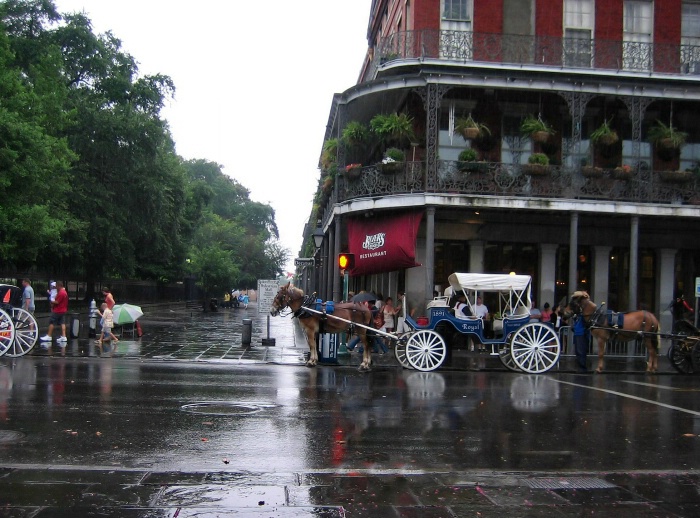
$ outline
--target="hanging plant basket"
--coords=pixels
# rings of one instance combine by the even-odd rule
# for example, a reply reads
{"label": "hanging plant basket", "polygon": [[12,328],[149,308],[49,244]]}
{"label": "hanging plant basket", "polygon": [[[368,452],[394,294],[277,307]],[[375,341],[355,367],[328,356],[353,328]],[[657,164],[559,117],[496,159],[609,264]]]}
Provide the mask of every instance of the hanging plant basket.
{"label": "hanging plant basket", "polygon": [[610,134],[602,136],[598,139],[598,143],[599,141],[601,145],[609,146],[613,145],[618,142],[619,138],[617,134],[615,133],[610,133]]}
{"label": "hanging plant basket", "polygon": [[531,139],[535,142],[539,143],[543,143],[547,142],[550,136],[550,133],[546,131],[537,131],[533,133],[532,132]]}
{"label": "hanging plant basket", "polygon": [[465,128],[462,132],[463,137],[467,140],[471,140],[476,138],[480,135],[480,131],[479,128],[473,127],[469,128]]}
{"label": "hanging plant basket", "polygon": [[678,171],[669,170],[665,171],[661,171],[659,174],[661,180],[668,183],[687,183],[693,180],[694,174],[692,171]]}

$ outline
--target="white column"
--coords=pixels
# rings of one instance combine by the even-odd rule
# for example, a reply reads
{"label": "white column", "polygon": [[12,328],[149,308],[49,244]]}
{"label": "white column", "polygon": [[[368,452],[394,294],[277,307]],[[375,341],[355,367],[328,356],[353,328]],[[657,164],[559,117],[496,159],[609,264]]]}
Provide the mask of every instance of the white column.
{"label": "white column", "polygon": [[545,302],[549,302],[553,308],[557,303],[554,299],[555,293],[556,271],[556,253],[559,245],[554,244],[548,244],[544,243],[540,245],[540,259],[538,275],[539,288],[539,293],[535,294],[536,301],[538,308],[542,308]]}
{"label": "white column", "polygon": [[677,250],[664,248],[659,250],[657,254],[656,291],[656,296],[659,306],[657,310],[659,317],[662,332],[671,334],[673,317],[668,304],[673,300],[675,288],[675,259]]}
{"label": "white column", "polygon": [[485,245],[484,241],[477,240],[469,241],[469,273],[484,273],[484,255]]}
{"label": "white column", "polygon": [[572,212],[570,216],[569,256],[569,267],[567,292],[569,296],[578,289],[577,276],[578,241],[578,228],[579,214],[576,212]]}
{"label": "white column", "polygon": [[607,303],[608,299],[610,253],[613,247],[607,246],[593,246],[593,269],[592,273],[593,281],[593,291],[591,294],[595,303],[599,305],[603,302]]}

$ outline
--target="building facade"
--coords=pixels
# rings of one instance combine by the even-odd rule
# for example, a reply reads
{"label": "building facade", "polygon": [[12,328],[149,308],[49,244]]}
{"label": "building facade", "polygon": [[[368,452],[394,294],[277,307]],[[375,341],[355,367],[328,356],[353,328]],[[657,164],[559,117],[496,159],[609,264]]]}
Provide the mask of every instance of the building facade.
{"label": "building facade", "polygon": [[[555,303],[580,288],[589,291],[595,301],[618,311],[645,308],[662,315],[662,327],[670,329],[669,303],[677,290],[692,298],[700,266],[700,81],[700,2],[682,0],[374,0],[369,16],[368,49],[358,82],[333,98],[321,160],[319,188],[305,233],[324,232],[315,271],[302,271],[307,279],[314,276],[319,294],[335,301],[343,298],[343,280],[334,259],[341,250],[374,260],[383,251],[366,247],[393,238],[375,226],[404,216],[413,218],[405,227],[408,233],[419,215],[413,250],[386,253],[381,263],[368,263],[350,273],[350,290],[371,289],[390,297],[402,289],[419,315],[436,290],[443,290],[452,271],[531,274],[536,304]],[[351,237],[366,232],[365,241]]]}

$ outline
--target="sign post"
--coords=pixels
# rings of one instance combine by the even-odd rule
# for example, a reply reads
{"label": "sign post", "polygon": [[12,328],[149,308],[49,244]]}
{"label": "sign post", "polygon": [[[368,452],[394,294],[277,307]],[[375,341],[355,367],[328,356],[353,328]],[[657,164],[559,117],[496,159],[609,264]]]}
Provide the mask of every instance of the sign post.
{"label": "sign post", "polygon": [[258,314],[267,314],[267,338],[261,339],[262,345],[269,346],[275,346],[275,339],[270,337],[270,316],[269,311],[279,288],[279,284],[277,280],[258,280]]}

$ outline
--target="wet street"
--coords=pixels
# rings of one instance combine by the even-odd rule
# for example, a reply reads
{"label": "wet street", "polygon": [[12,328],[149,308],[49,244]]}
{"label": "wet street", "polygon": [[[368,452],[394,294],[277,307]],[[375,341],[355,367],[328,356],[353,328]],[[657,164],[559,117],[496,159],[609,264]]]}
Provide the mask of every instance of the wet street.
{"label": "wet street", "polygon": [[[696,516],[700,514],[700,377],[666,373],[646,376],[634,366],[603,375],[579,375],[565,368],[541,376],[507,372],[496,359],[471,355],[454,359],[447,368],[429,373],[402,369],[391,355],[379,356],[371,373],[357,372],[358,355],[342,357],[339,364],[304,368],[305,346],[288,318],[271,318],[270,336],[277,340],[274,348],[260,345],[268,324],[252,305],[248,310],[225,310],[209,314],[181,309],[162,309],[143,318],[144,337],[123,336],[115,353],[96,350],[92,339],[72,339],[64,350],[54,345],[18,359],[0,358],[0,516],[596,516]],[[241,344],[242,318],[253,319],[252,348]]]}

